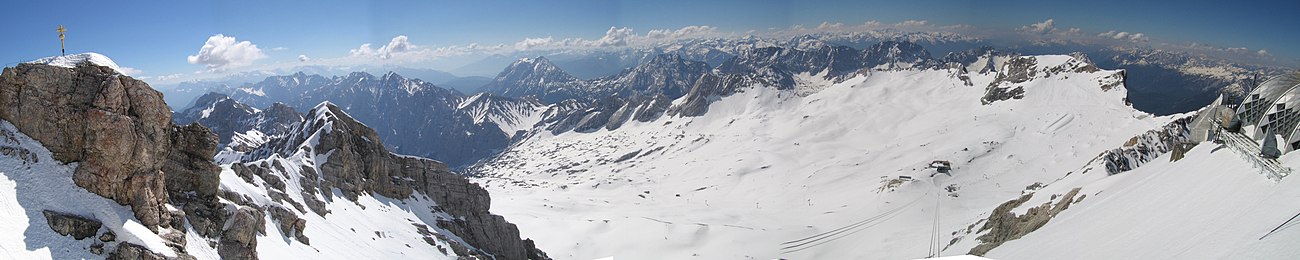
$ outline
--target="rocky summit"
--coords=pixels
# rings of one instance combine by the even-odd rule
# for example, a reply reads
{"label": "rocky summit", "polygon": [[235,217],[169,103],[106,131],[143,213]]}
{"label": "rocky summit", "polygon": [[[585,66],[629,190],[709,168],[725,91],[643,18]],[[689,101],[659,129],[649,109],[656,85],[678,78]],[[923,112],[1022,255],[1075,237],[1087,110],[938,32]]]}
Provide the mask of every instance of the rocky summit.
{"label": "rocky summit", "polygon": [[[177,147],[172,145],[172,136],[175,130],[171,120],[171,112],[164,103],[161,93],[150,88],[146,83],[117,73],[111,68],[81,63],[74,68],[32,64],[21,64],[13,68],[6,68],[0,78],[0,118],[13,123],[18,129],[44,144],[53,153],[54,159],[67,163],[77,162],[81,164],[75,172],[74,179],[78,186],[131,207],[142,223],[149,227],[168,226],[172,216],[164,206],[168,201],[165,173],[161,169],[170,164],[195,165],[209,169],[215,167],[207,158],[174,158],[171,154],[202,154],[206,151],[189,151],[180,149],[197,147]],[[202,135],[211,134],[204,130],[187,131],[182,134]],[[178,136],[179,140],[193,138],[188,136]]]}
{"label": "rocky summit", "polygon": [[[328,102],[316,107],[304,117],[282,103],[260,111],[223,96],[205,96],[209,111],[189,111],[186,115],[205,123],[236,122],[220,125],[221,132],[262,131],[274,134],[239,151],[228,149],[224,152],[235,161],[224,166],[213,163],[225,141],[200,123],[176,124],[160,93],[111,67],[83,62],[70,66],[25,63],[4,70],[0,78],[0,117],[20,133],[6,132],[5,144],[23,145],[27,135],[48,151],[46,156],[38,149],[5,146],[5,155],[18,156],[20,164],[34,164],[44,156],[70,168],[67,182],[125,207],[126,217],[110,209],[75,209],[56,202],[47,208],[34,209],[47,231],[78,241],[99,237],[82,252],[114,259],[186,259],[216,257],[227,259],[257,259],[278,256],[259,253],[262,247],[300,246],[305,247],[349,243],[336,234],[346,228],[352,233],[366,225],[348,225],[350,219],[388,219],[402,224],[372,232],[378,237],[411,239],[399,246],[425,248],[427,254],[500,259],[549,259],[527,239],[522,239],[515,225],[488,211],[491,199],[484,189],[453,173],[440,161],[389,153],[376,132]],[[289,244],[258,242],[276,234],[290,240]],[[288,156],[311,154],[308,161],[285,161]],[[387,211],[404,208],[408,215],[387,216]],[[382,245],[396,242],[375,240]],[[378,199],[389,202],[372,204]]]}

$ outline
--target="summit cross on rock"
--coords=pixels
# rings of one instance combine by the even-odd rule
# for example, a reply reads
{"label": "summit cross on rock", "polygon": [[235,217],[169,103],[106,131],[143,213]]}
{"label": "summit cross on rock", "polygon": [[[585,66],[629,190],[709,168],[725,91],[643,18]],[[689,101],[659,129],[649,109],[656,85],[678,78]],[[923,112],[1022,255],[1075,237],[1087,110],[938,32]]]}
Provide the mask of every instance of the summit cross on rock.
{"label": "summit cross on rock", "polygon": [[66,49],[64,43],[66,29],[63,25],[59,25],[56,30],[59,34],[59,36],[61,47],[61,56],[66,54]]}

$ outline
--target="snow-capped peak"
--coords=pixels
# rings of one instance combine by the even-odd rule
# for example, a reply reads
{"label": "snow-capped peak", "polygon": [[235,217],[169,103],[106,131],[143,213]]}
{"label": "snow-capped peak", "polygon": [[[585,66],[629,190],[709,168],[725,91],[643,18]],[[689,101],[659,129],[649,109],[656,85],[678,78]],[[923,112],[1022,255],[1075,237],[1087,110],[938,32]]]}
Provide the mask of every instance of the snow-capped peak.
{"label": "snow-capped peak", "polygon": [[87,52],[85,53],[69,55],[53,56],[34,60],[24,63],[33,64],[41,64],[69,68],[73,68],[82,63],[89,62],[92,64],[100,66],[108,67],[121,74],[130,76],[111,59],[104,55],[92,52]]}

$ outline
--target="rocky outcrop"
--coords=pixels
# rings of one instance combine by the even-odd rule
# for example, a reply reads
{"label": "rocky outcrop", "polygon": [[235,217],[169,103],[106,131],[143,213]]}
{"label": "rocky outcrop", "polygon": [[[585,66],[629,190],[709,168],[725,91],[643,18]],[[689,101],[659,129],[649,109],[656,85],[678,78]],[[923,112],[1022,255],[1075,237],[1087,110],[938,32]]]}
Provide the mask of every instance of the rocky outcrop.
{"label": "rocky outcrop", "polygon": [[60,162],[81,162],[74,174],[74,180],[77,185],[122,204],[130,205],[139,220],[147,226],[156,226],[169,220],[163,205],[167,200],[161,164],[169,150],[171,124],[170,120],[171,112],[163,102],[161,93],[150,88],[143,82],[117,73],[109,68],[84,63],[72,69],[45,65],[21,64],[14,68],[6,68],[0,79],[0,118],[12,122],[18,129],[44,144]]}
{"label": "rocky outcrop", "polygon": [[264,213],[256,208],[241,206],[230,219],[229,227],[222,233],[220,243],[217,248],[218,253],[222,259],[258,259],[256,251],[257,242],[256,237],[258,234],[265,233]]}
{"label": "rocky outcrop", "polygon": [[164,256],[150,251],[146,248],[142,246],[129,243],[121,243],[114,252],[109,255],[106,259],[111,260],[165,260],[168,259]]}
{"label": "rocky outcrop", "polygon": [[[64,67],[24,63],[4,70],[0,77],[0,118],[10,122],[22,132],[42,143],[61,162],[79,164],[72,176],[77,186],[121,204],[129,206],[140,223],[153,230],[169,229],[180,230],[185,212],[169,209],[168,203],[206,205],[212,209],[219,209],[214,195],[217,184],[217,169],[210,159],[215,152],[214,137],[206,128],[196,125],[177,127],[171,121],[172,113],[163,101],[162,95],[143,82],[121,74],[111,68],[84,62],[72,67]],[[212,210],[207,214],[193,214],[210,220],[191,219],[201,230],[203,225],[220,226],[220,210]],[[140,258],[129,251],[123,251],[135,258]],[[131,249],[120,246],[118,251]]]}
{"label": "rocky outcrop", "polygon": [[95,235],[102,226],[100,221],[75,215],[56,212],[44,209],[43,214],[50,228],[61,235],[67,236],[71,236],[77,240],[81,240]]}
{"label": "rocky outcrop", "polygon": [[[1031,208],[1023,215],[1017,215],[1011,211],[1029,200],[1034,194],[1026,194],[1017,199],[1005,202],[994,209],[978,232],[989,231],[977,238],[981,243],[968,252],[973,255],[982,255],[1008,241],[1017,239],[1046,225],[1051,219],[1077,201],[1076,196],[1081,189],[1075,188],[1062,196],[1058,195],[1052,195],[1053,200],[1060,199],[1054,204],[1050,201],[1038,206]],[[1082,201],[1082,195],[1077,199]]]}
{"label": "rocky outcrop", "polygon": [[[1062,64],[1042,64],[1038,56],[1022,56],[1010,58],[1002,66],[993,80],[986,88],[986,93],[981,99],[982,104],[987,105],[999,101],[1024,98],[1025,92],[1023,83],[1036,79],[1045,78],[1066,73],[1090,73],[1102,71],[1083,53],[1072,53]],[[1116,87],[1123,83],[1125,74],[1121,71],[1110,75],[1105,76],[1099,80],[1104,83],[1102,90],[1107,91]]]}
{"label": "rocky outcrop", "polygon": [[985,96],[980,100],[985,105],[998,101],[1013,99],[1020,99],[1024,97],[1024,93],[1023,86],[1019,86],[1014,84],[1024,83],[1037,76],[1039,72],[1036,68],[1037,64],[1037,58],[1032,56],[1024,56],[1013,58],[1006,62],[1003,69],[998,73],[995,79],[987,88]]}
{"label": "rocky outcrop", "polygon": [[[490,198],[485,189],[451,172],[447,165],[430,159],[395,154],[388,151],[374,130],[359,122],[336,106],[327,102],[319,105],[306,115],[308,120],[296,125],[289,135],[275,139],[250,154],[244,161],[255,161],[277,155],[284,158],[302,151],[318,154],[319,173],[304,171],[304,175],[319,175],[300,179],[305,198],[314,198],[313,194],[334,194],[333,190],[350,201],[357,201],[360,196],[372,194],[397,199],[409,199],[421,194],[434,201],[443,211],[456,218],[437,225],[459,236],[467,244],[499,259],[545,259],[545,255],[538,250],[527,240],[522,240],[516,226],[495,215],[489,214]],[[292,210],[271,209],[271,216],[278,221],[282,229],[298,234],[309,225],[294,218]],[[245,164],[240,172],[248,172],[250,181],[254,175],[267,179],[263,172],[283,172],[280,165]],[[310,209],[328,218],[328,213],[309,205],[315,202],[307,202]]]}
{"label": "rocky outcrop", "polygon": [[1175,149],[1179,144],[1192,143],[1190,124],[1196,116],[1190,115],[1172,121],[1159,129],[1154,129],[1133,137],[1120,147],[1106,151],[1098,156],[1102,160],[1109,175],[1117,174],[1131,170]]}

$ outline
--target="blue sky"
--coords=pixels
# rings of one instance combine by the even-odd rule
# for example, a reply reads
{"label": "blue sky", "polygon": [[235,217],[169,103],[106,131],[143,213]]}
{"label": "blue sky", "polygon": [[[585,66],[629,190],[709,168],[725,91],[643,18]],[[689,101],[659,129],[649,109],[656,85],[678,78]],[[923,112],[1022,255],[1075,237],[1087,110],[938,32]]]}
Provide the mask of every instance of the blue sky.
{"label": "blue sky", "polygon": [[3,65],[58,54],[58,40],[54,28],[61,23],[68,27],[68,53],[92,51],[108,55],[122,66],[138,69],[136,76],[151,77],[177,74],[216,73],[208,64],[188,62],[187,56],[196,55],[212,35],[220,34],[256,45],[261,53],[247,64],[218,64],[222,72],[297,61],[300,54],[317,60],[344,57],[366,42],[378,49],[400,34],[408,37],[410,44],[425,48],[479,44],[514,44],[526,38],[599,39],[613,27],[634,29],[639,35],[654,29],[677,29],[689,26],[710,26],[718,32],[741,33],[789,28],[795,25],[814,27],[824,22],[858,24],[871,20],[894,24],[906,20],[924,20],[933,25],[965,24],[986,30],[1012,32],[1019,27],[1052,19],[1058,29],[1078,28],[1091,35],[1109,31],[1141,33],[1153,43],[1206,44],[1211,46],[1247,48],[1253,55],[1264,49],[1274,59],[1291,62],[1300,56],[1300,14],[1300,1],[1242,3],[1238,1],[977,1],[812,1],[210,1],[25,1],[9,3],[0,12],[5,22],[0,31],[6,38],[0,52]]}

